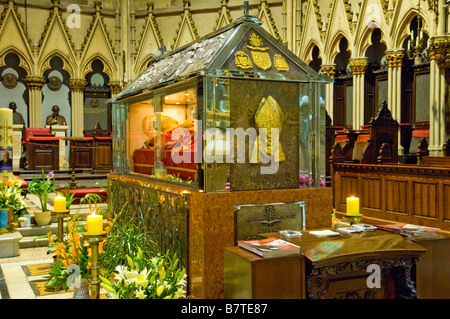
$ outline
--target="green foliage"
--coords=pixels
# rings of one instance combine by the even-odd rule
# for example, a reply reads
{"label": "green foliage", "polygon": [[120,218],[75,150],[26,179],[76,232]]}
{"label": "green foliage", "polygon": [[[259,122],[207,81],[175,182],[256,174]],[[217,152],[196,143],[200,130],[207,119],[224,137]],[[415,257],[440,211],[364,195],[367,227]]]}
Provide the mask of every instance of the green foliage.
{"label": "green foliage", "polygon": [[13,180],[3,181],[0,184],[0,208],[13,208],[14,213],[20,216],[26,213],[27,209],[20,187],[20,183]]}
{"label": "green foliage", "polygon": [[63,288],[66,292],[69,288],[67,284],[67,280],[70,275],[66,268],[60,260],[57,260],[53,262],[53,266],[51,271],[49,273],[52,277],[52,279],[48,282],[46,286],[50,288],[52,288],[56,291],[62,290]]}
{"label": "green foliage", "polygon": [[105,270],[105,276],[109,276],[118,265],[126,265],[126,255],[136,255],[141,248],[144,260],[149,260],[155,253],[155,245],[149,233],[145,231],[145,227],[141,219],[132,219],[125,222],[120,219],[120,215],[118,215],[118,219],[112,224],[109,234],[107,243],[104,248],[105,253],[100,256],[100,266]]}
{"label": "green foliage", "polygon": [[170,260],[168,252],[164,255],[159,253],[148,261],[145,260],[143,251],[139,247],[136,255],[132,255],[133,257],[126,255],[127,265],[116,267],[114,281],[110,281],[104,277],[100,276],[102,281],[101,286],[109,292],[109,297],[113,299],[177,299],[185,297],[186,279],[187,276],[185,270],[178,269],[178,259],[176,255]]}
{"label": "green foliage", "polygon": [[35,195],[39,198],[41,206],[42,211],[48,211],[47,207],[47,203],[49,194],[56,191],[55,181],[53,172],[49,172],[47,176],[42,168],[42,180],[38,178],[34,177],[29,185],[29,192]]}

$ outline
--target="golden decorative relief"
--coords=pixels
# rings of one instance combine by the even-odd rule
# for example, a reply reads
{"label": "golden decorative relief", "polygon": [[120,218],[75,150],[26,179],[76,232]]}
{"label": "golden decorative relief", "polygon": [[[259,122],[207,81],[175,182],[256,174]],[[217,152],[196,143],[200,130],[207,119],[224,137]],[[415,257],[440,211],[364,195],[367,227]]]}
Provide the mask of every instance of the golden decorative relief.
{"label": "golden decorative relief", "polygon": [[253,60],[255,64],[255,65],[264,70],[265,70],[269,69],[272,65],[272,64],[269,53],[265,52],[257,52],[253,51],[251,52]]}
{"label": "golden decorative relief", "polygon": [[247,45],[248,48],[252,50],[257,50],[264,51],[268,50],[268,47],[263,47],[263,45],[264,45],[262,40],[261,37],[254,33],[252,33],[249,37],[249,41],[250,45]]}
{"label": "golden decorative relief", "polygon": [[244,69],[248,69],[253,68],[253,65],[250,58],[246,53],[242,51],[239,51],[235,53],[235,65],[240,68]]}
{"label": "golden decorative relief", "polygon": [[284,59],[282,55],[278,54],[275,54],[274,57],[274,62],[275,68],[279,71],[289,71],[289,66],[285,59]]}
{"label": "golden decorative relief", "polygon": [[[252,153],[250,163],[260,163],[261,161],[260,155],[265,157],[274,155],[276,160],[280,162],[285,161],[285,155],[282,146],[279,142],[281,132],[285,117],[281,108],[275,99],[270,95],[266,98],[262,99],[255,114],[255,120],[256,126],[260,129],[267,129],[266,140],[261,140],[262,136],[258,136],[255,142]],[[278,139],[272,140],[272,129],[278,129]],[[265,145],[267,147],[261,147]]]}

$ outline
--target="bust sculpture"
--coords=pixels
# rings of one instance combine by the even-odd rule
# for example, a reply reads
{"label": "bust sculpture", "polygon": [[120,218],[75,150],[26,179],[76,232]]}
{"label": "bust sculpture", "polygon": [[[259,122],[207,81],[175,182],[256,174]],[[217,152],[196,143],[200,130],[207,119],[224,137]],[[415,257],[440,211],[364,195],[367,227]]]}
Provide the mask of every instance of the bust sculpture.
{"label": "bust sculpture", "polygon": [[52,115],[47,116],[46,121],[46,125],[67,125],[66,121],[64,117],[65,116],[59,115],[60,108],[58,107],[60,106],[54,105],[52,108]]}
{"label": "bust sculpture", "polygon": [[13,109],[13,124],[21,124],[26,125],[23,117],[20,113],[16,111],[17,107],[16,103],[15,102],[11,102],[9,103],[9,107],[12,111]]}

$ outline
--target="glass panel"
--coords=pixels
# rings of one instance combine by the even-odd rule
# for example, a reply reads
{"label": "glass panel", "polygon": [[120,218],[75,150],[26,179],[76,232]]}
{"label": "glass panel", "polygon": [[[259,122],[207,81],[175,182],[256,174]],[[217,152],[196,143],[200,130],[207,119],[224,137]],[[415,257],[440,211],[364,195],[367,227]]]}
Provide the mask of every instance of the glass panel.
{"label": "glass panel", "polygon": [[194,140],[194,128],[197,117],[197,84],[192,84],[169,90],[162,90],[129,105],[128,134],[128,158],[131,172],[169,181],[192,183],[198,181],[198,168],[194,155],[196,150]]}
{"label": "glass panel", "polygon": [[429,88],[430,78],[430,73],[424,74],[416,75],[415,82],[415,122],[425,122],[429,121],[429,116],[430,112],[429,108],[430,102],[429,98],[430,96]]}
{"label": "glass panel", "polygon": [[376,110],[376,114],[372,115],[375,116],[378,112],[378,108],[381,108],[381,105],[383,101],[388,101],[388,81],[386,80],[381,80],[383,81],[378,81],[378,89],[377,87],[378,92]]}
{"label": "glass panel", "polygon": [[205,181],[205,192],[230,191],[230,186],[229,179],[230,161],[226,154],[231,154],[230,149],[230,80],[207,77],[205,87],[206,91],[205,124],[204,143]]}

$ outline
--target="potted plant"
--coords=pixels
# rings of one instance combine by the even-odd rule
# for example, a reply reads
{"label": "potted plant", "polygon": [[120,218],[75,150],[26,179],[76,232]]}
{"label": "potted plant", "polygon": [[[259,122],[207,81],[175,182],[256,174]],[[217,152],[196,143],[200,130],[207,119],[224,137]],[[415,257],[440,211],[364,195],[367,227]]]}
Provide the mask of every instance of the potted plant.
{"label": "potted plant", "polygon": [[[20,185],[21,185],[19,181],[11,179],[4,179],[0,184],[0,209],[2,212],[0,215],[4,216],[3,219],[6,216],[6,223],[12,223],[14,222],[14,215],[19,216],[23,214],[27,211],[27,207],[25,203],[24,199],[21,193]],[[5,224],[4,220],[2,224]]]}
{"label": "potted plant", "polygon": [[35,220],[38,225],[46,225],[50,223],[51,217],[51,213],[47,207],[48,198],[50,193],[54,193],[56,190],[54,175],[53,171],[49,172],[46,176],[43,169],[42,171],[42,180],[38,178],[34,177],[29,185],[29,193],[37,196],[39,199],[41,207],[41,212],[37,211],[35,213]]}
{"label": "potted plant", "polygon": [[18,220],[20,227],[26,227],[27,225],[27,220],[29,220],[25,217],[19,217]]}

